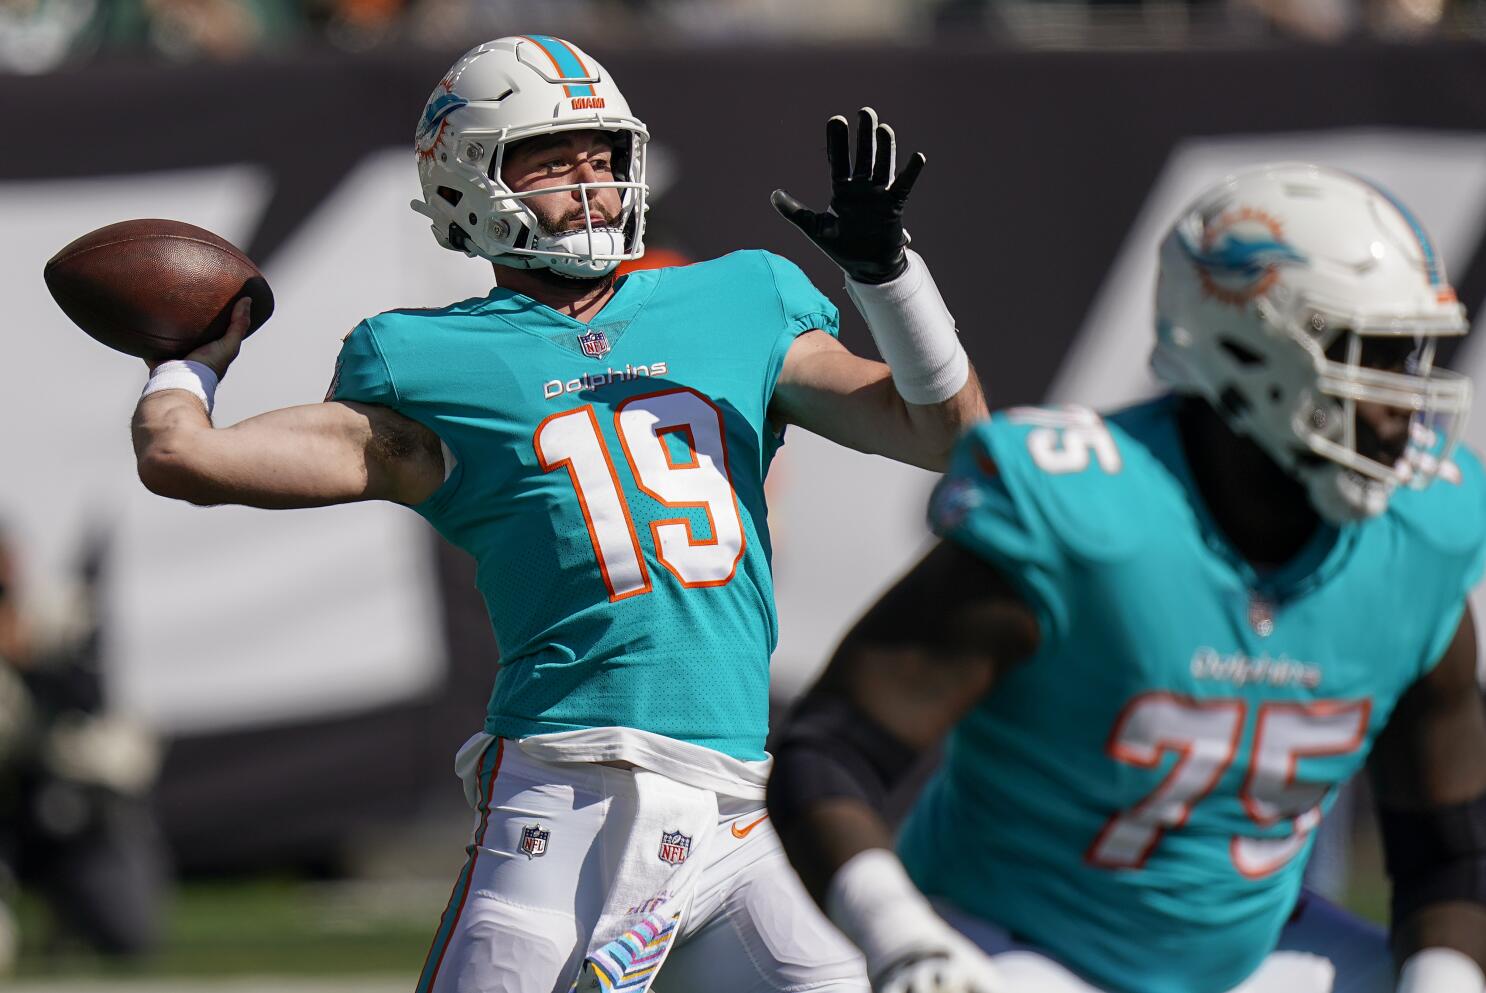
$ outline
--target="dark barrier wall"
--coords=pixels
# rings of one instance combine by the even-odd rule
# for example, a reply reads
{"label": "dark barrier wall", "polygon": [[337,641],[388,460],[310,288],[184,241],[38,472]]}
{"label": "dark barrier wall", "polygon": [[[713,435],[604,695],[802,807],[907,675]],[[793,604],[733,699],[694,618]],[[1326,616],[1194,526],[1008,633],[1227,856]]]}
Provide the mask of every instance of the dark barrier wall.
{"label": "dark barrier wall", "polygon": [[[1178,142],[1187,137],[1374,126],[1486,132],[1486,47],[1476,45],[1185,53],[1011,53],[949,48],[611,51],[592,45],[648,125],[675,179],[651,213],[655,238],[701,258],[743,247],[767,247],[796,259],[823,287],[838,288],[840,276],[768,206],[769,191],[781,185],[811,204],[825,201],[823,123],[868,103],[896,127],[903,149],[925,151],[930,161],[910,208],[909,226],[933,269],[997,406],[1041,399],[1161,168]],[[144,172],[242,162],[258,162],[274,174],[276,197],[247,250],[265,261],[368,151],[407,146],[425,98],[457,52],[409,52],[361,58],[325,54],[283,61],[180,68],[107,64],[44,77],[0,77],[0,181]],[[429,789],[456,796],[448,768],[454,747],[478,724],[490,683],[491,641],[465,560],[449,552],[442,561],[453,667],[437,699],[331,722],[196,740],[173,749],[162,793],[168,827],[188,867],[221,867],[295,852],[309,857],[328,853],[347,828],[415,809]],[[1452,274],[1464,300],[1476,306],[1486,294],[1486,253],[1478,242]],[[843,335],[855,350],[872,349],[853,314]],[[357,279],[356,245],[343,246],[344,279]]]}

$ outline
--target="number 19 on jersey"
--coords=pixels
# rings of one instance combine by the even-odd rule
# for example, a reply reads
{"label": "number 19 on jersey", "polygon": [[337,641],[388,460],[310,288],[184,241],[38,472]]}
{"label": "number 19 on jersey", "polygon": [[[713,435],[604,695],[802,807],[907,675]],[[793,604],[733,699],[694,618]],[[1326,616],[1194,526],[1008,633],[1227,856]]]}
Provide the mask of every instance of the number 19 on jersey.
{"label": "number 19 on jersey", "polygon": [[[648,528],[657,560],[687,588],[719,586],[731,581],[747,541],[736,497],[731,484],[722,414],[710,400],[692,389],[682,388],[628,398],[614,410],[614,422],[626,465],[639,490],[669,509],[702,509],[708,522],[711,537],[697,538],[689,516],[653,520]],[[653,588],[634,521],[615,463],[601,433],[594,406],[586,405],[547,417],[537,427],[532,443],[539,463],[546,473],[567,468],[611,602],[648,592]],[[686,458],[676,458],[666,436],[673,435],[687,451]]]}

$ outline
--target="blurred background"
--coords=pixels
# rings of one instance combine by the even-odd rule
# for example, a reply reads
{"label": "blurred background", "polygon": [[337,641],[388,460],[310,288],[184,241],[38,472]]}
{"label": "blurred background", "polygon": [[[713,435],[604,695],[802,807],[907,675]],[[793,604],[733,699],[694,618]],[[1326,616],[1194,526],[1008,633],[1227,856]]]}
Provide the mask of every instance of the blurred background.
{"label": "blurred background", "polygon": [[[0,986],[35,993],[105,990],[386,991],[410,989],[459,864],[470,817],[451,769],[454,749],[479,726],[499,657],[465,557],[444,547],[415,514],[386,505],[281,513],[185,507],[149,495],[135,479],[127,427],[144,367],[87,340],[54,307],[39,276],[45,260],[78,234],[126,217],[173,217],[210,228],[248,250],[276,288],[277,316],[247,347],[218,398],[219,424],[324,394],[341,336],[365,315],[393,307],[435,305],[488,291],[490,267],[439,249],[407,202],[417,195],[410,137],[426,96],[458,53],[490,36],[547,31],[575,40],[606,65],[652,132],[651,260],[668,264],[762,246],[796,259],[841,306],[847,344],[873,352],[833,267],[769,209],[768,192],[781,185],[809,202],[825,202],[824,119],[870,103],[929,164],[908,217],[996,406],[1052,400],[1110,406],[1147,394],[1155,243],[1181,203],[1225,172],[1257,161],[1302,158],[1349,168],[1387,185],[1420,214],[1473,316],[1486,299],[1486,0],[218,0],[0,0],[0,781]],[[782,629],[773,671],[780,706],[810,681],[851,619],[927,545],[921,511],[932,477],[793,432],[769,479]],[[1315,882],[1375,917],[1386,907],[1366,816],[1336,824]],[[1480,330],[1447,358],[1486,382]],[[1486,445],[1486,403],[1467,434]]]}

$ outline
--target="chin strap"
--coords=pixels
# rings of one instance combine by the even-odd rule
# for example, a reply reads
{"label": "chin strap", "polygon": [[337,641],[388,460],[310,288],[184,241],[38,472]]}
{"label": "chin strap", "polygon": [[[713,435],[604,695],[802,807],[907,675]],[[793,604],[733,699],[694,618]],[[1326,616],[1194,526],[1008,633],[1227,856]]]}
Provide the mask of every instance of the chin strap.
{"label": "chin strap", "polygon": [[530,247],[531,251],[563,253],[571,257],[515,253],[505,254],[490,259],[493,263],[511,268],[530,270],[544,270],[570,279],[587,280],[603,277],[613,272],[619,265],[619,258],[597,259],[591,256],[616,256],[628,254],[625,250],[623,230],[616,228],[595,228],[591,234],[586,228],[555,235],[541,234],[534,238]]}
{"label": "chin strap", "polygon": [[1311,503],[1321,517],[1333,525],[1343,525],[1380,516],[1385,512],[1396,485],[1365,477],[1338,464],[1328,463],[1300,472],[1300,477],[1305,484]]}

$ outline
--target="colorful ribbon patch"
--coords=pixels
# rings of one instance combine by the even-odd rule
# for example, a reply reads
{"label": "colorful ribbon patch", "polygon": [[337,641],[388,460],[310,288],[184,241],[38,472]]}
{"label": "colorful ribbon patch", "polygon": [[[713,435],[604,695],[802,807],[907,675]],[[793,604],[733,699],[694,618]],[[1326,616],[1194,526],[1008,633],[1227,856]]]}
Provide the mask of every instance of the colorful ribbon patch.
{"label": "colorful ribbon patch", "polygon": [[[598,989],[606,993],[645,993],[663,961],[678,927],[680,915],[651,914],[618,938],[600,947],[586,959],[584,968],[571,988],[570,993],[583,989]],[[583,983],[591,971],[596,982]]]}

